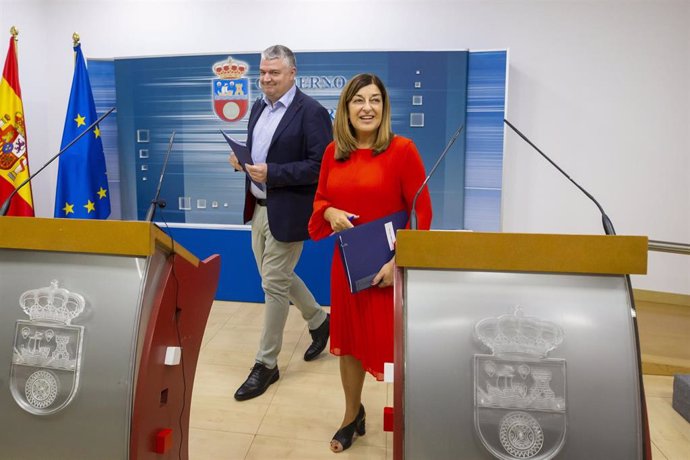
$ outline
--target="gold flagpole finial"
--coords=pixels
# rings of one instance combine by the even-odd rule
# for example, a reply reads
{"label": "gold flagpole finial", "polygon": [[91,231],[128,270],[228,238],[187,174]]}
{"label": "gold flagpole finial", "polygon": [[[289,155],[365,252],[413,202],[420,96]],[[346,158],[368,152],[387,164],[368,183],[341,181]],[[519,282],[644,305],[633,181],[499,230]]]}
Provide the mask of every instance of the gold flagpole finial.
{"label": "gold flagpole finial", "polygon": [[79,44],[80,40],[80,37],[78,33],[74,32],[72,36],[73,44],[74,48],[75,47]]}
{"label": "gold flagpole finial", "polygon": [[18,39],[18,35],[19,33],[18,29],[14,26],[13,25],[10,29],[10,32],[13,37],[15,40],[16,42]]}

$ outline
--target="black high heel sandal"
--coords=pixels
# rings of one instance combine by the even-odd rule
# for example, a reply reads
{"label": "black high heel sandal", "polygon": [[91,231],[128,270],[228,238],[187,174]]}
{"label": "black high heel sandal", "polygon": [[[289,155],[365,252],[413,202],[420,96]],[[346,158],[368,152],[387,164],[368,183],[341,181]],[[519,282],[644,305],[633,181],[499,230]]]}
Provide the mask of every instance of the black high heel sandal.
{"label": "black high heel sandal", "polygon": [[366,431],[365,423],[366,419],[366,415],[364,407],[360,403],[360,409],[354,421],[338,430],[332,439],[331,443],[331,447],[333,447],[333,441],[337,441],[340,445],[342,449],[340,450],[333,450],[333,452],[338,453],[348,449],[352,444],[356,432],[359,437],[365,435]]}

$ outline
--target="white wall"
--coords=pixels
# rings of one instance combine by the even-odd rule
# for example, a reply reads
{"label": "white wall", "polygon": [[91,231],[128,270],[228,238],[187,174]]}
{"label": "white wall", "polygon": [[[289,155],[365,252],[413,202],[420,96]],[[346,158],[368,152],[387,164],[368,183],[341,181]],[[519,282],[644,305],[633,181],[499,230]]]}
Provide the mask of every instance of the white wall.
{"label": "white wall", "polygon": [[[30,159],[33,170],[58,150],[72,73],[71,34],[79,31],[85,56],[92,58],[155,55],[259,51],[273,43],[283,43],[296,50],[360,50],[509,49],[510,67],[507,117],[599,200],[612,219],[618,234],[648,235],[652,239],[690,243],[690,1],[614,1],[432,1],[339,0],[319,1],[120,1],[0,0],[0,31],[16,24],[20,30],[20,73],[29,137]],[[513,232],[602,233],[597,209],[581,193],[513,134],[507,132],[504,169],[503,230]],[[690,294],[690,256],[650,253],[649,275],[634,278],[635,288]],[[56,172],[55,166],[33,185],[38,215],[51,216]],[[0,53],[5,54],[6,42],[0,42]]]}

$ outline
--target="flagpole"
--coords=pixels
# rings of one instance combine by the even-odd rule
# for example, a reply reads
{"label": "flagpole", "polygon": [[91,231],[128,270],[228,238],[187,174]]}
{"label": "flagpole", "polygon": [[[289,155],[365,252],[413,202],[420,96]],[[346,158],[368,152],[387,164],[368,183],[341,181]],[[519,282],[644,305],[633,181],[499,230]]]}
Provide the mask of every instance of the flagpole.
{"label": "flagpole", "polygon": [[14,40],[15,44],[15,59],[19,60],[18,59],[18,37],[19,33],[18,29],[14,26],[11,26],[10,30],[10,34],[11,34]]}
{"label": "flagpole", "polygon": [[80,40],[80,37],[78,33],[74,32],[72,36],[73,43],[73,47],[75,47],[79,44]]}
{"label": "flagpole", "polygon": [[19,60],[18,59],[18,37],[19,33],[18,29],[14,26],[11,26],[10,30],[10,34],[11,34],[14,40],[15,44],[15,59]]}

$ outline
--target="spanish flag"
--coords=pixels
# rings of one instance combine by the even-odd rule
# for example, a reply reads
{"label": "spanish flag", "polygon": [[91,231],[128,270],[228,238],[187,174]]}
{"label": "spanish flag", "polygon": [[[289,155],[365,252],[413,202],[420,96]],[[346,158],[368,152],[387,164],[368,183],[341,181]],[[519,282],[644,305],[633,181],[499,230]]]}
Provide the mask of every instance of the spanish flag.
{"label": "spanish flag", "polygon": [[[29,167],[27,149],[27,138],[18,72],[18,67],[15,44],[16,40],[14,36],[10,38],[8,51],[0,85],[0,206],[8,197],[29,175]],[[7,215],[14,216],[34,216],[33,202],[31,185],[27,183],[17,193],[12,200]]]}

